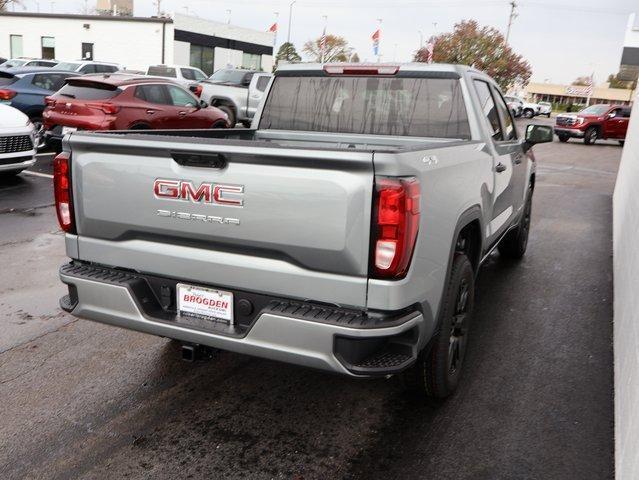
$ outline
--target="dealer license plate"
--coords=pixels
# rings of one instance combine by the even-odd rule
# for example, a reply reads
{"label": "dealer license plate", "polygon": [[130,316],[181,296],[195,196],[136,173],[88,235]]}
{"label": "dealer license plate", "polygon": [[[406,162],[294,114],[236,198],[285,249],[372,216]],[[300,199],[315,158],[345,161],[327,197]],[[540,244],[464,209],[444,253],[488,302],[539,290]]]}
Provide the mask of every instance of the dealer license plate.
{"label": "dealer license plate", "polygon": [[177,305],[179,314],[191,315],[213,320],[223,320],[233,324],[233,293],[225,291],[184,284],[178,284],[176,289],[177,297]]}

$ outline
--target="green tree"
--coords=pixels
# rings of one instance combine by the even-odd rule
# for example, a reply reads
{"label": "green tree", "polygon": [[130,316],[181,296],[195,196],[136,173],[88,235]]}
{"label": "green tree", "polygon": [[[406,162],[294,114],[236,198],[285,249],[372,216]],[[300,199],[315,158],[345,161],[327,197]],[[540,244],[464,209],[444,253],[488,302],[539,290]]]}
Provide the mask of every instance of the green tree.
{"label": "green tree", "polygon": [[[325,39],[325,48],[323,58],[323,62],[345,62],[349,60],[352,50],[348,45],[347,41],[342,37],[328,34]],[[321,37],[319,37],[315,40],[310,40],[305,43],[302,51],[308,56],[311,61],[318,62],[322,61],[321,42]]]}
{"label": "green tree", "polygon": [[[475,20],[465,20],[455,25],[453,32],[446,33],[433,37],[430,42],[434,44],[433,57],[433,62],[470,65],[490,75],[505,90],[516,84],[525,85],[530,79],[532,72],[530,64],[520,55],[515,53],[506,42],[504,37],[496,28],[485,26],[481,27]],[[414,62],[426,62],[428,58],[428,48],[422,47],[414,54]]]}
{"label": "green tree", "polygon": [[301,57],[297,52],[293,43],[289,42],[284,42],[280,47],[276,56],[276,62],[285,61],[291,63],[298,63],[301,61]]}
{"label": "green tree", "polygon": [[637,88],[637,80],[633,81],[623,81],[618,79],[617,75],[613,74],[608,76],[608,81],[611,88],[624,89],[628,89],[633,90]]}
{"label": "green tree", "polygon": [[590,76],[580,76],[575,79],[571,84],[577,86],[586,86],[590,85],[591,81],[592,81]]}

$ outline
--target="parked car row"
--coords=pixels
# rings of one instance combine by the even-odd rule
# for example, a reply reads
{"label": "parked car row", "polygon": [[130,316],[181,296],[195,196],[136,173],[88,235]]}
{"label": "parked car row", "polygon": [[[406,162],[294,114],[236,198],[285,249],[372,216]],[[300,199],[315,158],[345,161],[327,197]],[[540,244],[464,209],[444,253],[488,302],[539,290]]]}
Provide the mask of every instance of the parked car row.
{"label": "parked car row", "polygon": [[514,117],[518,117],[522,116],[529,119],[539,115],[545,115],[549,117],[552,110],[551,104],[547,102],[543,102],[535,103],[527,102],[515,96],[505,96],[506,102]]}

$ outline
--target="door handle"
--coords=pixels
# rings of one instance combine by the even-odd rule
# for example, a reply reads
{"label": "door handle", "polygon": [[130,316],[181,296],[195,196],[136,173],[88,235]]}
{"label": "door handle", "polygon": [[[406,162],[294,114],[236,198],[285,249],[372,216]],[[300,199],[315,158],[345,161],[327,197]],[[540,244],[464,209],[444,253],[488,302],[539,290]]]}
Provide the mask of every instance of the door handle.
{"label": "door handle", "polygon": [[501,173],[505,171],[507,167],[500,162],[496,165],[495,170],[497,173]]}
{"label": "door handle", "polygon": [[146,112],[148,114],[154,114],[155,112],[155,110],[149,109],[147,109]]}
{"label": "door handle", "polygon": [[178,115],[182,117],[186,116],[187,112],[185,111],[181,111],[177,113],[180,114]]}

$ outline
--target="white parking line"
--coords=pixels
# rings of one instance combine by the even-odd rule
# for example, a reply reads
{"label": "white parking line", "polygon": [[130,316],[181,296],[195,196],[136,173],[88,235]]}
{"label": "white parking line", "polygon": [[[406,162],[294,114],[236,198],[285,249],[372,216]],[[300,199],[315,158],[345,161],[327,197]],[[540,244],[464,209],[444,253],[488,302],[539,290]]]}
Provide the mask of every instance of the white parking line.
{"label": "white parking line", "polygon": [[53,175],[49,174],[31,171],[24,171],[21,173],[28,175],[52,179],[53,177]]}

